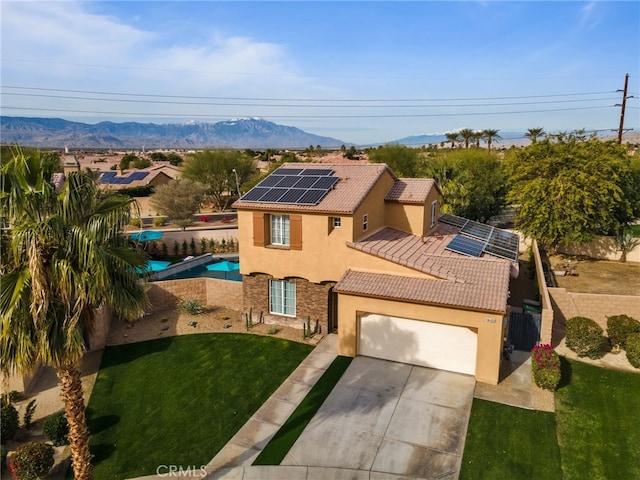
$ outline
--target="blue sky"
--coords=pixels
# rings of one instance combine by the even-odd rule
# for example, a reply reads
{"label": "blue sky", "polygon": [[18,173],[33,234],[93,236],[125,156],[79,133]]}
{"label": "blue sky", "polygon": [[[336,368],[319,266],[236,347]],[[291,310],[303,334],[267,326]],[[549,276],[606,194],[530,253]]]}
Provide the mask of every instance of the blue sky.
{"label": "blue sky", "polygon": [[45,2],[1,0],[1,110],[3,115],[53,117],[94,123],[104,120],[179,123],[190,121],[213,122],[239,117],[258,117],[358,144],[388,141],[410,135],[445,132],[458,128],[495,128],[505,132],[543,126],[544,130],[617,129],[624,75],[631,74],[625,126],[640,129],[640,2],[493,2],[304,2],[123,1],[111,2]]}

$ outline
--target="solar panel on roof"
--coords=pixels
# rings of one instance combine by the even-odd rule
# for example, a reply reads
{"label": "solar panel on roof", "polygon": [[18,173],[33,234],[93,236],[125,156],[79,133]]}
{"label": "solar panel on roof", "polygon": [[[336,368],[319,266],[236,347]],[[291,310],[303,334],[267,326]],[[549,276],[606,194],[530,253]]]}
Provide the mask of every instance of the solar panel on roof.
{"label": "solar panel on roof", "polygon": [[296,176],[285,176],[275,185],[278,187],[293,187],[298,181],[300,177]]}
{"label": "solar panel on roof", "polygon": [[330,169],[315,169],[311,168],[313,169],[306,169],[300,173],[300,175],[305,176],[328,176],[333,175],[334,171]]}
{"label": "solar panel on roof", "polygon": [[280,168],[274,172],[275,174],[280,175],[300,175],[303,171],[304,169],[283,168]]}
{"label": "solar panel on roof", "polygon": [[272,187],[274,186],[281,180],[286,177],[279,175],[270,175],[262,181],[260,182],[258,186],[263,187]]}
{"label": "solar panel on roof", "polygon": [[473,221],[468,221],[460,231],[460,233],[482,240],[486,241],[489,239],[494,228],[488,225]]}
{"label": "solar panel on roof", "polygon": [[280,198],[277,203],[289,203],[296,204],[300,198],[308,191],[307,189],[291,188]]}
{"label": "solar panel on roof", "polygon": [[259,187],[255,187],[242,197],[241,199],[247,201],[257,201],[266,193],[271,189],[267,188],[264,188],[257,186]]}
{"label": "solar panel on roof", "polygon": [[108,172],[102,172],[101,178],[105,179],[115,177],[116,173],[117,172],[110,171]]}
{"label": "solar panel on roof", "polygon": [[335,177],[331,176],[333,177],[323,177],[319,179],[318,180],[313,186],[312,188],[317,189],[315,188],[324,189],[329,189],[333,187],[339,180],[339,177]]}
{"label": "solar panel on roof", "polygon": [[305,188],[307,189],[313,186],[320,177],[312,176],[296,176],[298,177],[293,177],[297,179],[297,183],[295,183],[294,187],[297,188]]}
{"label": "solar panel on roof", "polygon": [[319,190],[309,190],[295,203],[302,204],[315,205],[326,195],[327,191]]}
{"label": "solar panel on roof", "polygon": [[483,253],[484,243],[458,234],[445,246],[445,249],[458,253],[469,256],[478,257]]}
{"label": "solar panel on roof", "polygon": [[455,226],[460,227],[464,226],[469,220],[464,218],[449,214],[445,213],[446,214],[441,215],[439,219],[440,222]]}
{"label": "solar panel on roof", "polygon": [[504,249],[494,245],[486,245],[484,248],[484,252],[488,253],[488,254],[509,260],[513,262],[517,262],[518,258],[518,254],[517,249],[515,252],[511,250]]}
{"label": "solar panel on roof", "polygon": [[277,202],[279,198],[283,196],[288,190],[284,188],[271,188],[262,196],[258,199],[262,202]]}

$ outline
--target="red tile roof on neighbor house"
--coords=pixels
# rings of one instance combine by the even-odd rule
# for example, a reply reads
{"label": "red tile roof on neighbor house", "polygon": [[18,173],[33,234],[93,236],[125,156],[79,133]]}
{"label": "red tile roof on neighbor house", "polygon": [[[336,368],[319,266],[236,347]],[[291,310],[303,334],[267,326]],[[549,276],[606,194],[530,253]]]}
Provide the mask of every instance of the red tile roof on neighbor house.
{"label": "red tile roof on neighbor house", "polygon": [[434,179],[426,178],[405,178],[401,179],[398,179],[385,197],[385,201],[413,204],[424,204],[433,187],[439,190]]}
{"label": "red tile roof on neighbor house", "polygon": [[331,213],[350,214],[354,213],[378,181],[385,173],[390,175],[394,180],[398,180],[386,164],[328,164],[288,163],[281,166],[286,168],[325,169],[329,168],[334,171],[333,175],[341,178],[338,182],[317,205],[301,205],[266,202],[247,202],[240,199],[231,206],[238,209],[293,211],[307,211],[323,213]]}
{"label": "red tile roof on neighbor house", "polygon": [[504,312],[507,301],[510,275],[517,276],[518,268],[509,261],[487,255],[480,257],[470,257],[446,250],[445,247],[460,228],[445,224],[439,224],[436,233],[427,237],[413,235],[388,227],[381,229],[361,241],[346,244],[352,248],[416,270],[438,278],[432,279],[354,271],[350,269],[335,287],[338,292],[403,299],[421,303],[440,304],[492,311]]}

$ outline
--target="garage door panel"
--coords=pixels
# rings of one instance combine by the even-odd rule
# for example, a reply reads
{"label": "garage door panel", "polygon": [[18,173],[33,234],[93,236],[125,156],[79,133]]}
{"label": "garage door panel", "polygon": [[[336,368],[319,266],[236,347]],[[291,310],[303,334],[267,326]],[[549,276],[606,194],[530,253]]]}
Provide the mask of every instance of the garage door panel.
{"label": "garage door panel", "polygon": [[377,314],[366,314],[360,317],[360,329],[358,353],[367,356],[451,371],[475,375],[477,344],[477,334],[469,328]]}

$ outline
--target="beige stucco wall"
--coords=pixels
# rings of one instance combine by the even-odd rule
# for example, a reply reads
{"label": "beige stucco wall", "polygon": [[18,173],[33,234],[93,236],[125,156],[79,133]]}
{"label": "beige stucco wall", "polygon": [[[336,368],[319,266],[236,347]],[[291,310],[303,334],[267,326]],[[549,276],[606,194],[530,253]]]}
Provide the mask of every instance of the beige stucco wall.
{"label": "beige stucco wall", "polygon": [[[387,171],[373,187],[365,199],[353,214],[353,241],[358,241],[368,236],[372,233],[386,226],[386,205],[384,198],[395,182],[395,181]],[[363,218],[365,214],[368,215],[368,229],[364,232],[363,225]]]}
{"label": "beige stucco wall", "polygon": [[[359,297],[351,295],[339,294],[338,305],[338,322],[339,328],[338,351],[339,355],[352,356],[357,355],[358,329],[357,315],[361,312],[366,312],[467,327],[477,331],[478,342],[476,368],[476,377],[478,381],[494,384],[498,383],[504,332],[504,322],[502,314],[476,312],[426,305],[415,304],[389,300]],[[488,319],[494,319],[496,323],[491,323]]]}
{"label": "beige stucco wall", "polygon": [[354,227],[352,217],[342,216],[342,227],[330,229],[328,218],[325,214],[302,214],[302,250],[292,250],[274,247],[254,247],[253,242],[253,219],[252,212],[242,211],[239,214],[240,266],[242,274],[261,273],[268,273],[275,278],[301,277],[315,283],[339,280],[348,268],[354,268],[371,272],[426,276],[420,272],[356,250],[347,246],[347,242],[352,241],[351,232]]}
{"label": "beige stucco wall", "polygon": [[[591,258],[607,260],[620,260],[621,256],[621,252],[617,249],[614,237],[602,236],[597,238],[592,242],[586,245],[570,246],[559,246],[558,252],[573,255],[583,255]],[[640,244],[627,253],[627,261],[634,262],[640,262]]]}

